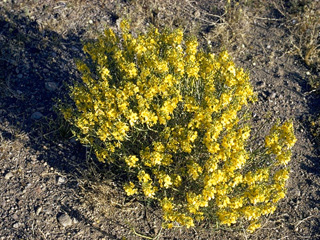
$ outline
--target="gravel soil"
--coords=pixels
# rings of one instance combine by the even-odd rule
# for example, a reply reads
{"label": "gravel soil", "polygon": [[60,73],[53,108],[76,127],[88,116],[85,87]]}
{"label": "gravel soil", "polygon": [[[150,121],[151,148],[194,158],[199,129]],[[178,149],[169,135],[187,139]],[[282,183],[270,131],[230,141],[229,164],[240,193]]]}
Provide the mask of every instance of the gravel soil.
{"label": "gravel soil", "polygon": [[[319,111],[320,101],[318,95],[313,94],[308,84],[310,71],[298,57],[290,53],[288,32],[286,27],[289,23],[280,9],[254,1],[246,5],[235,5],[233,9],[242,8],[241,14],[223,15],[224,1],[177,1],[137,1],[133,0],[85,1],[80,0],[64,1],[47,0],[13,1],[0,1],[0,239],[165,239],[320,239],[320,170],[319,147],[309,130],[308,119]],[[208,222],[191,229],[180,228],[171,230],[161,229],[161,211],[151,203],[140,201],[124,196],[118,172],[109,166],[98,163],[93,159],[89,148],[82,146],[72,138],[68,126],[55,111],[57,99],[63,99],[67,93],[67,85],[80,78],[75,66],[75,59],[83,58],[82,46],[85,41],[92,40],[108,26],[117,31],[119,22],[123,18],[130,18],[135,31],[143,31],[147,25],[181,27],[188,33],[196,34],[202,44],[210,44],[215,52],[225,46],[239,65],[249,70],[252,83],[258,95],[258,101],[252,106],[253,126],[260,127],[257,136],[265,134],[276,119],[293,119],[297,140],[290,165],[291,170],[286,198],[281,201],[277,210],[274,214],[265,218],[262,227],[252,234],[247,233],[241,228],[222,228],[217,230]]]}

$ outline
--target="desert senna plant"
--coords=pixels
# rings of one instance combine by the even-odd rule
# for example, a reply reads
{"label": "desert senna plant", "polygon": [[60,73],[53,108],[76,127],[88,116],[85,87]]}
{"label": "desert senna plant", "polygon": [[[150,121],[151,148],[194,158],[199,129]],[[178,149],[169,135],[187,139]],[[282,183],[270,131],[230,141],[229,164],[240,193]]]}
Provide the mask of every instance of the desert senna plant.
{"label": "desert senna plant", "polygon": [[200,49],[196,38],[186,38],[181,30],[159,32],[157,28],[150,28],[148,32],[135,37],[131,34],[128,22],[124,21],[121,24],[121,34],[117,35],[113,30],[109,29],[95,42],[86,44],[84,50],[88,55],[89,61],[79,61],[77,65],[82,75],[82,81],[75,83],[69,92],[74,104],[63,107],[62,111],[65,117],[74,127],[74,133],[81,142],[92,147],[99,161],[115,164],[125,172],[130,180],[124,184],[124,189],[128,196],[137,195],[158,201],[163,211],[164,226],[169,228],[179,226],[192,227],[197,221],[208,220],[228,225],[234,224],[243,219],[250,220],[248,230],[253,231],[258,227],[260,217],[274,212],[277,203],[285,194],[285,183],[289,176],[287,166],[295,140],[292,123],[288,122],[275,126],[267,137],[263,151],[268,157],[268,164],[261,164],[256,168],[249,162],[258,161],[247,149],[247,141],[250,136],[250,125],[243,118],[243,108],[256,98],[247,72],[237,67],[226,51],[217,55]]}

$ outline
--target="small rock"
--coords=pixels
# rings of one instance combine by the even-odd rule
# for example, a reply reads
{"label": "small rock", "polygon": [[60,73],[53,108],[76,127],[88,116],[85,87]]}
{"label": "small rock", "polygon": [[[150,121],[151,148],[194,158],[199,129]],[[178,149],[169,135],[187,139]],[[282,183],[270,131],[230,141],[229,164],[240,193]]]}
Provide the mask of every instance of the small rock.
{"label": "small rock", "polygon": [[56,90],[58,86],[57,87],[57,83],[53,82],[46,82],[45,84],[45,88],[49,91],[55,91]]}
{"label": "small rock", "polygon": [[66,182],[66,179],[64,177],[60,177],[60,175],[57,179],[57,184],[60,185]]}
{"label": "small rock", "polygon": [[276,97],[276,93],[274,92],[273,92],[269,95],[269,99],[274,99]]}
{"label": "small rock", "polygon": [[52,215],[53,211],[52,212],[52,208],[46,207],[42,209],[43,213],[44,213],[48,215]]}
{"label": "small rock", "polygon": [[76,144],[77,142],[77,141],[75,137],[71,138],[69,141],[71,142],[69,143]]}
{"label": "small rock", "polygon": [[14,225],[13,223],[13,228],[17,228],[15,229],[19,228],[20,224],[19,223],[15,223]]}
{"label": "small rock", "polygon": [[36,208],[35,211],[36,215],[39,215],[42,210],[42,206],[40,206]]}
{"label": "small rock", "polygon": [[199,18],[201,15],[200,11],[198,9],[197,12],[196,10],[194,14],[195,18]]}
{"label": "small rock", "polygon": [[73,46],[70,48],[74,51],[79,52],[79,49],[77,47]]}
{"label": "small rock", "polygon": [[73,222],[69,215],[67,214],[63,214],[58,217],[58,221],[61,225],[65,227],[70,226],[74,223]]}
{"label": "small rock", "polygon": [[266,83],[262,81],[258,81],[260,82],[257,82],[257,86],[260,88],[264,88],[266,85]]}
{"label": "small rock", "polygon": [[5,179],[9,180],[12,176],[13,178],[13,173],[12,172],[8,172],[5,176]]}
{"label": "small rock", "polygon": [[38,120],[42,118],[43,116],[43,114],[39,112],[35,112],[31,115],[31,119]]}
{"label": "small rock", "polygon": [[13,219],[17,221],[19,219],[19,215],[16,213],[15,212],[12,216]]}

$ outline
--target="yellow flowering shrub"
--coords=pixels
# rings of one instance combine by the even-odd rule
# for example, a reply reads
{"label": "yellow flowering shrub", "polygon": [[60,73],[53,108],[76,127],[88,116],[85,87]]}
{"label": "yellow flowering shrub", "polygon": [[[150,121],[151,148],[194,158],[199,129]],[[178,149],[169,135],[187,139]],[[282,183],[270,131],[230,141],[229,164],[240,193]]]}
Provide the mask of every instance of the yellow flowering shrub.
{"label": "yellow flowering shrub", "polygon": [[78,63],[78,68],[82,75],[82,81],[73,85],[70,95],[74,103],[62,109],[64,116],[74,127],[77,138],[84,144],[91,145],[99,161],[116,164],[126,172],[130,181],[124,184],[124,189],[127,195],[140,195],[158,201],[163,211],[164,226],[169,227],[181,226],[191,227],[198,221],[210,219],[221,224],[231,225],[242,219],[250,220],[248,231],[254,231],[259,225],[259,217],[274,212],[277,202],[285,196],[285,183],[288,178],[287,164],[291,156],[291,149],[295,142],[292,123],[288,122],[274,126],[265,141],[264,152],[269,160],[258,164],[260,157],[256,159],[247,149],[247,141],[250,136],[250,126],[241,119],[243,107],[254,100],[255,96],[247,74],[243,69],[236,67],[226,51],[218,55],[199,49],[197,39],[187,39],[181,30],[159,32],[157,28],[152,28],[145,34],[134,37],[130,32],[127,22],[121,22],[122,35],[117,35],[109,28],[96,42],[86,44],[84,50],[88,55],[88,61]]}

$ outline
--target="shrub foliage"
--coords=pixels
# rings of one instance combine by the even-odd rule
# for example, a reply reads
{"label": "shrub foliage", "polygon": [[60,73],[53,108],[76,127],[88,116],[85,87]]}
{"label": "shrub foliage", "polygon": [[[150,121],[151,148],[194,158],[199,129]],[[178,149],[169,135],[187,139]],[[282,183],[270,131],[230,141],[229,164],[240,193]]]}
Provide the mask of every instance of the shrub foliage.
{"label": "shrub foliage", "polygon": [[286,166],[290,159],[291,149],[295,142],[292,123],[277,124],[272,128],[261,149],[252,152],[247,150],[247,140],[250,136],[250,128],[242,113],[245,106],[254,100],[254,93],[247,74],[243,69],[236,67],[226,51],[216,55],[204,50],[199,50],[197,39],[185,37],[182,30],[167,31],[159,32],[157,28],[152,28],[145,34],[141,34],[135,37],[131,34],[128,23],[124,21],[121,24],[121,34],[117,35],[109,28],[96,42],[86,44],[84,48],[90,61],[78,61],[78,68],[82,75],[82,81],[74,84],[71,88],[70,95],[74,103],[61,108],[64,116],[74,127],[74,133],[81,142],[91,146],[100,161],[115,164],[127,174],[128,182],[124,183],[124,189],[127,195],[137,195],[158,201],[163,211],[164,226],[169,227],[181,226],[192,227],[196,221],[207,220],[230,225],[242,219],[247,219],[251,222],[247,230],[254,231],[259,225],[259,218],[275,211],[277,202],[285,196],[285,184],[289,174]]}

